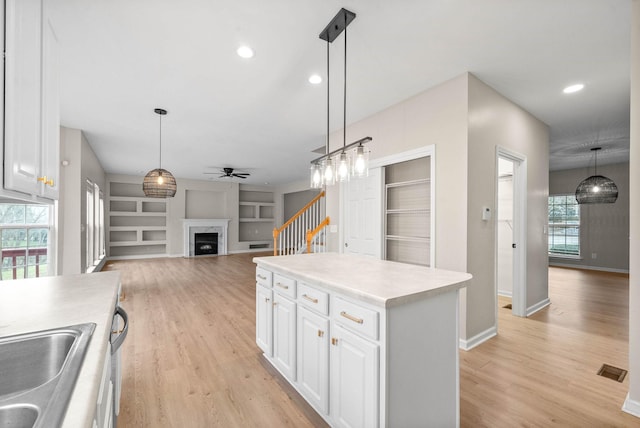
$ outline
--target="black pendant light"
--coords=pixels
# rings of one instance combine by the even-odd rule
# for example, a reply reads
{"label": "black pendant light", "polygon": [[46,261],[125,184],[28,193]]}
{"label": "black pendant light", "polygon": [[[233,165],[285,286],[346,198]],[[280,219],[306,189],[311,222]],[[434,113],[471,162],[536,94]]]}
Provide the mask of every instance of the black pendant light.
{"label": "black pendant light", "polygon": [[176,181],[173,175],[168,171],[162,168],[161,162],[162,156],[162,123],[161,125],[162,116],[167,114],[167,110],[157,108],[153,111],[160,116],[160,157],[159,168],[149,171],[144,178],[143,185],[143,191],[146,197],[161,198],[173,197],[176,193],[177,187]]}
{"label": "black pendant light", "polygon": [[575,196],[578,204],[588,204],[613,203],[617,200],[618,194],[618,189],[615,183],[610,178],[597,174],[597,152],[602,149],[600,147],[590,149],[595,152],[595,165],[594,174],[581,182],[576,189]]}

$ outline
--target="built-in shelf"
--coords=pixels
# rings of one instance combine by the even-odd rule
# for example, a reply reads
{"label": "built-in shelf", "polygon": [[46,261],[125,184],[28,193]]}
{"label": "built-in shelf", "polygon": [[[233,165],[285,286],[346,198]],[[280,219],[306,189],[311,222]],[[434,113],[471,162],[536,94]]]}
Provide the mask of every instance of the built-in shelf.
{"label": "built-in shelf", "polygon": [[[275,222],[275,209],[274,196],[273,192],[265,191],[261,191],[239,190],[239,242],[248,242],[256,248],[269,248],[263,245],[271,246],[272,241],[272,235]],[[254,246],[259,245],[259,247]]]}
{"label": "built-in shelf", "polygon": [[109,182],[108,239],[109,253],[110,257],[133,257],[157,255],[165,255],[167,250],[167,199],[148,198],[143,195],[141,183]]}
{"label": "built-in shelf", "polygon": [[430,160],[426,157],[392,165],[385,167],[385,259],[390,260],[423,265],[429,265],[430,255],[431,205],[431,181],[429,177]]}

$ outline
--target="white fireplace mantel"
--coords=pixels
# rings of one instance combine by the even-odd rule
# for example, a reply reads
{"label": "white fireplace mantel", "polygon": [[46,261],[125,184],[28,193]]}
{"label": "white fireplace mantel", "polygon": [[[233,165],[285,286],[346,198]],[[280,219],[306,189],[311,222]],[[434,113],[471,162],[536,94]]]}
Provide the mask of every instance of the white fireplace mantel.
{"label": "white fireplace mantel", "polygon": [[194,257],[194,251],[195,233],[218,233],[218,255],[224,255],[228,254],[228,241],[227,237],[228,233],[228,225],[231,219],[183,219],[184,233],[184,257]]}

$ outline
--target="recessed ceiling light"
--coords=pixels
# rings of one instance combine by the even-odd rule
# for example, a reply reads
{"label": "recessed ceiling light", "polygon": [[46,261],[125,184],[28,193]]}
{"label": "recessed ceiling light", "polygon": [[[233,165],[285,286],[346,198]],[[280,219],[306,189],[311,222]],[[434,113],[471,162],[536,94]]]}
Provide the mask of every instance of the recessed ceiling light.
{"label": "recessed ceiling light", "polygon": [[563,89],[563,92],[566,94],[574,93],[579,91],[583,89],[585,85],[580,83],[578,84],[571,85]]}
{"label": "recessed ceiling light", "polygon": [[321,76],[317,74],[312,74],[308,79],[308,81],[312,84],[316,85],[321,83],[322,82],[322,78]]}
{"label": "recessed ceiling light", "polygon": [[248,59],[248,58],[252,58],[254,56],[254,52],[250,47],[246,46],[242,46],[237,49],[237,53],[240,57]]}

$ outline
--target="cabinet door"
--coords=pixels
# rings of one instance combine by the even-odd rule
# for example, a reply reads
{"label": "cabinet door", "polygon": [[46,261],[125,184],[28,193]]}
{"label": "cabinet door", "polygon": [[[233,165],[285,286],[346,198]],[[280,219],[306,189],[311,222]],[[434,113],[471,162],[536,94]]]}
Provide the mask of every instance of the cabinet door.
{"label": "cabinet door", "polygon": [[300,393],[320,412],[326,415],[328,412],[329,376],[329,320],[299,305],[298,310],[298,384]]}
{"label": "cabinet door", "polygon": [[5,188],[36,195],[41,185],[37,180],[40,169],[41,129],[41,59],[42,35],[41,26],[42,0],[6,0],[5,71],[5,101],[4,182]]}
{"label": "cabinet door", "polygon": [[296,377],[296,304],[288,299],[277,293],[274,294],[273,318],[273,355],[275,364],[288,379],[295,381]]}
{"label": "cabinet door", "polygon": [[272,353],[272,342],[273,338],[272,333],[272,290],[259,285],[256,285],[256,344],[262,349],[266,356],[271,357]]}
{"label": "cabinet door", "polygon": [[59,93],[59,55],[58,40],[48,16],[48,8],[52,7],[52,2],[45,2],[44,7],[43,25],[42,70],[42,147],[40,174],[47,177],[47,182],[39,184],[42,188],[41,195],[50,199],[57,200],[59,192],[60,162],[60,123],[59,112],[60,108]]}
{"label": "cabinet door", "polygon": [[331,345],[331,405],[330,412],[333,423],[336,427],[348,427],[352,428],[361,427],[371,428],[379,426],[379,346],[352,333],[337,324],[332,323]]}

